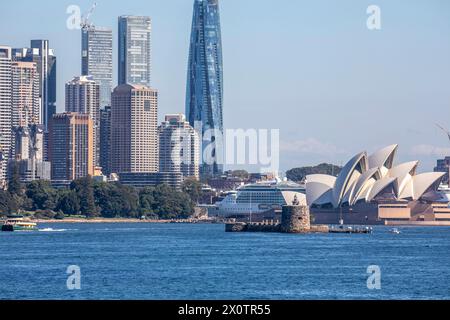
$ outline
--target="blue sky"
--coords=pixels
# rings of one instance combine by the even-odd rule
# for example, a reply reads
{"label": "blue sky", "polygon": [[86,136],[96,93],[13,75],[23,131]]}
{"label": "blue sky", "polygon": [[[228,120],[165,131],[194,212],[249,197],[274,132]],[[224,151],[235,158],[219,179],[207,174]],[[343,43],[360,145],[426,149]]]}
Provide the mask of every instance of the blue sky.
{"label": "blue sky", "polygon": [[[450,154],[450,142],[435,126],[436,121],[450,128],[450,2],[446,0],[309,0],[221,0],[221,7],[225,77],[225,126],[229,128],[281,129],[281,165],[283,170],[296,166],[328,162],[342,164],[354,154],[363,150],[373,151],[378,148],[395,143],[400,144],[399,161],[420,160],[422,170],[431,170],[437,158]],[[160,119],[165,113],[184,112],[187,60],[193,0],[131,0],[125,1],[97,0],[97,9],[91,19],[96,25],[113,27],[116,40],[117,16],[125,14],[148,15],[153,18],[152,67],[152,83],[160,91]],[[94,1],[16,0],[2,3],[0,17],[0,43],[14,47],[28,46],[31,38],[48,38],[58,57],[58,111],[64,108],[64,83],[80,73],[80,31],[66,29],[66,10],[69,5],[79,5],[85,12]],[[366,28],[367,7],[373,4],[381,7],[382,27],[381,31],[371,31]],[[115,79],[117,73],[115,48]]]}

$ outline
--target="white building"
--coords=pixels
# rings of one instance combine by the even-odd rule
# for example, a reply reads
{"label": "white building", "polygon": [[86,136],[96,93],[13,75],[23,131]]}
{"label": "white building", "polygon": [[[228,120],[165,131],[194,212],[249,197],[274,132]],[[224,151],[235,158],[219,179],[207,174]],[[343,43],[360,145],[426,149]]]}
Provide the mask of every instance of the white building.
{"label": "white building", "polygon": [[318,221],[322,223],[338,221],[340,216],[355,223],[378,223],[388,220],[430,220],[437,219],[434,208],[443,205],[445,201],[442,194],[437,191],[445,173],[429,173],[417,174],[418,161],[414,161],[395,165],[395,157],[399,146],[393,145],[376,152],[370,156],[365,152],[359,153],[348,162],[337,177],[325,175],[311,175],[307,177],[306,192],[308,205],[311,206]]}
{"label": "white building", "polygon": [[10,47],[0,46],[0,188],[4,188],[7,172],[8,160],[12,142],[12,88],[11,53],[12,51]]}
{"label": "white building", "polygon": [[173,115],[166,115],[165,120],[158,129],[159,135],[159,162],[160,172],[169,173],[181,173],[184,178],[191,177],[198,179],[200,178],[199,170],[200,164],[200,139],[198,134],[194,128],[186,121],[186,117],[181,114],[175,114]]}

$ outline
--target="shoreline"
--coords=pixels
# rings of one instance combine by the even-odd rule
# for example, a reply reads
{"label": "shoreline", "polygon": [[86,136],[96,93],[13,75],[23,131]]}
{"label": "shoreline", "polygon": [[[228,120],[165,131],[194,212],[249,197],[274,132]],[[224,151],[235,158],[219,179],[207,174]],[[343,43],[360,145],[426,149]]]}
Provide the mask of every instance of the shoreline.
{"label": "shoreline", "polygon": [[130,223],[137,224],[141,223],[146,224],[168,224],[175,223],[182,224],[180,223],[189,224],[212,223],[212,221],[208,220],[143,220],[137,219],[115,218],[96,218],[92,219],[78,218],[69,218],[62,220],[53,219],[45,220],[41,219],[33,220],[32,221],[39,224],[73,224],[77,223],[84,224],[89,224],[112,223]]}

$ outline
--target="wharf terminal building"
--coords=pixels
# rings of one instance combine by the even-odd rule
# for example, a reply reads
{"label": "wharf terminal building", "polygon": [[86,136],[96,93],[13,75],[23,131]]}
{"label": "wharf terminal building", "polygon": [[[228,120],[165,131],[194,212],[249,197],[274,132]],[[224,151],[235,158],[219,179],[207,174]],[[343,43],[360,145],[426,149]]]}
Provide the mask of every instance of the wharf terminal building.
{"label": "wharf terminal building", "polygon": [[316,224],[336,224],[342,221],[347,224],[378,224],[401,223],[409,224],[420,223],[442,224],[450,222],[450,212],[448,200],[438,190],[445,173],[438,172],[417,174],[418,161],[414,161],[396,165],[394,161],[399,145],[392,145],[374,153],[370,156],[365,152],[360,153],[351,159],[344,167],[338,177],[323,175],[311,175],[307,177],[306,190],[307,201]]}

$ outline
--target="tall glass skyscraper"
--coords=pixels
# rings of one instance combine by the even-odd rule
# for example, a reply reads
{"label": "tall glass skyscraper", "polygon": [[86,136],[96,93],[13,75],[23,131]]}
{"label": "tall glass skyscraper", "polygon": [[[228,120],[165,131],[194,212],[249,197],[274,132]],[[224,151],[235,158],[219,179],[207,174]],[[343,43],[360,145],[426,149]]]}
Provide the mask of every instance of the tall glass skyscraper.
{"label": "tall glass skyscraper", "polygon": [[186,114],[191,125],[201,132],[202,138],[203,159],[201,172],[205,176],[219,174],[223,172],[223,155],[224,151],[223,140],[223,67],[221,33],[219,7],[218,0],[195,0],[191,36],[187,82]]}
{"label": "tall glass skyscraper", "polygon": [[100,107],[111,106],[111,99],[113,74],[113,65],[112,48],[113,44],[112,35],[112,29],[100,27],[88,25],[82,29],[82,76],[92,76],[95,81],[100,85]]}
{"label": "tall glass skyscraper", "polygon": [[143,16],[121,16],[119,19],[118,31],[119,37],[118,51],[119,49],[119,70],[118,81],[119,85],[125,84],[150,86],[151,78],[151,18]]}

